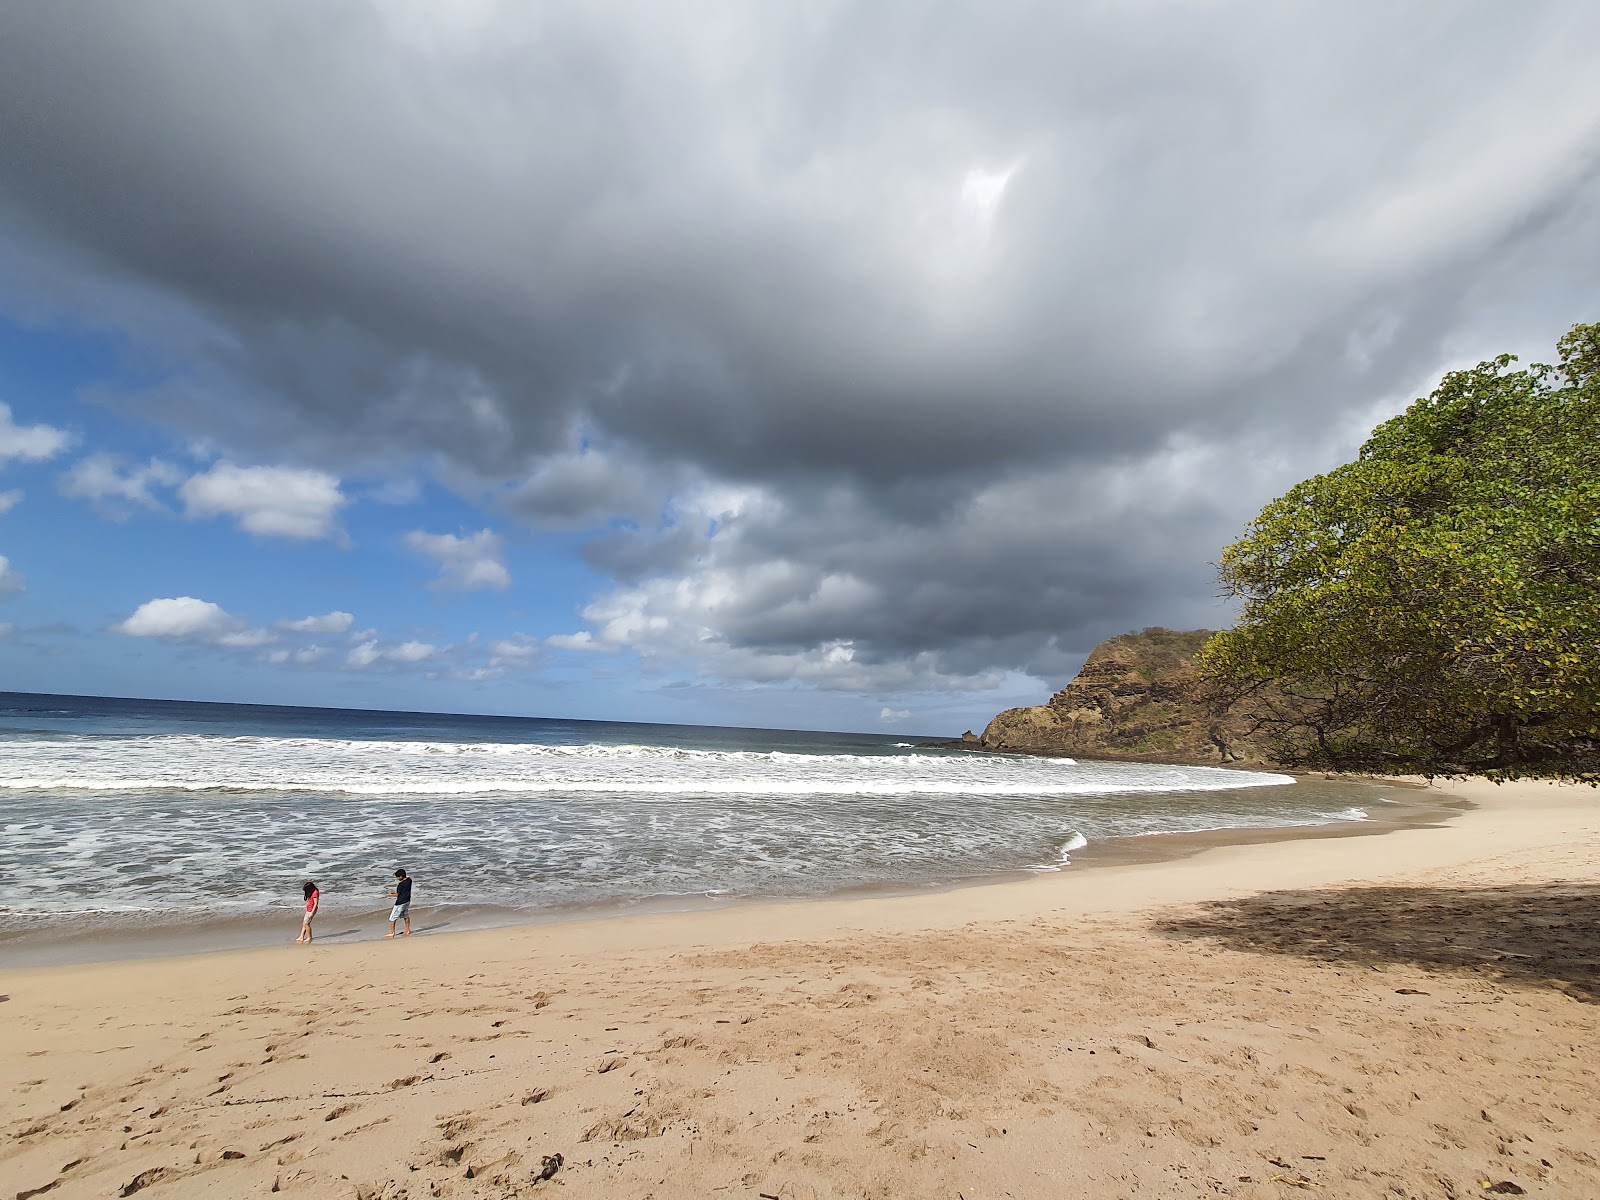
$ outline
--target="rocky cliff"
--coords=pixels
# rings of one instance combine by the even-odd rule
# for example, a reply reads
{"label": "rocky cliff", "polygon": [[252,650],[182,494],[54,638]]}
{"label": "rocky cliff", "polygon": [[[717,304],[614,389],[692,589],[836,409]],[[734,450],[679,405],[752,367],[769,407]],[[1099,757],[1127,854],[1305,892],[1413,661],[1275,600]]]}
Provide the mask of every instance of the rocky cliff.
{"label": "rocky cliff", "polygon": [[1010,709],[993,718],[980,737],[966,743],[978,748],[1100,759],[1197,764],[1264,764],[1263,755],[1245,736],[1241,721],[1211,716],[1197,694],[1196,654],[1212,634],[1207,629],[1183,632],[1153,628],[1112,638],[1095,648],[1074,680],[1042,706]]}

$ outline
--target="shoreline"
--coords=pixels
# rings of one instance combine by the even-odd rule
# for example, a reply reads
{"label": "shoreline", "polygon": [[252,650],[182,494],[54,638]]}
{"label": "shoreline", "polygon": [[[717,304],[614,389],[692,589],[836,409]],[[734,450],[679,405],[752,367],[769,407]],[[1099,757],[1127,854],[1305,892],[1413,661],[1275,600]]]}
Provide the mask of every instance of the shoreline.
{"label": "shoreline", "polygon": [[1587,787],[1465,782],[1421,794],[1467,802],[1450,821],[1363,837],[1316,837],[1200,848],[1180,859],[1122,863],[928,895],[754,905],[308,948],[290,944],[197,955],[6,971],[0,990],[0,1074],[12,1084],[0,1165],[8,1189],[62,1200],[141,1192],[160,1197],[354,1196],[364,1200],[525,1197],[754,1198],[1113,1195],[1279,1197],[1287,1186],[1340,1196],[1469,1195],[1509,1181],[1523,1194],[1580,1199],[1600,1194],[1600,1120],[1591,1067],[1600,1045],[1600,794]]}
{"label": "shoreline", "polygon": [[[1432,826],[1458,815],[1460,803],[1413,780],[1349,779],[1395,790],[1406,799],[1390,799],[1364,819],[1305,825],[1223,828],[1102,838],[1070,853],[1059,868],[1018,868],[1009,872],[913,885],[856,886],[817,896],[660,897],[556,909],[514,908],[472,903],[417,906],[413,914],[415,934],[433,937],[666,916],[682,916],[772,907],[777,913],[797,905],[866,903],[1027,884],[1060,875],[1177,861],[1213,849],[1300,841],[1382,836],[1399,830]],[[0,933],[0,971],[126,962],[266,949],[291,941],[282,931],[298,929],[299,906],[289,905],[283,913],[111,922],[75,927],[68,921],[42,921],[37,929]],[[388,904],[367,910],[327,910],[317,941],[331,947],[383,941],[388,909]],[[1326,781],[1321,774],[1295,777],[1296,783]]]}

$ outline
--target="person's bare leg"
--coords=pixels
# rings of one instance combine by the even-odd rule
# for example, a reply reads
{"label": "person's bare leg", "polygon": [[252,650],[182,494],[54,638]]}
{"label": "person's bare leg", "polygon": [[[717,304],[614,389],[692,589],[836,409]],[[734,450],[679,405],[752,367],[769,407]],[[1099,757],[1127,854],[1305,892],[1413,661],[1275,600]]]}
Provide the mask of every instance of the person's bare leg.
{"label": "person's bare leg", "polygon": [[404,919],[404,936],[410,937],[411,933],[411,919],[408,912]]}
{"label": "person's bare leg", "polygon": [[396,922],[392,920],[389,922],[390,928],[389,932],[386,936],[386,939],[393,939],[396,935]]}

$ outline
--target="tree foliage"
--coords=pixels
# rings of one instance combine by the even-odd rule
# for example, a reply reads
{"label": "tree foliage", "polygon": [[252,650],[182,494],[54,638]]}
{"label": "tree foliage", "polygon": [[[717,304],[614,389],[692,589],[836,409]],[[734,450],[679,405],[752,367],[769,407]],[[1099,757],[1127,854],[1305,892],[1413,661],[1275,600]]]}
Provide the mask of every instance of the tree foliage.
{"label": "tree foliage", "polygon": [[1511,355],[1446,375],[1435,391],[1374,431],[1354,462],[1300,484],[1267,506],[1219,561],[1221,585],[1244,605],[1238,626],[1215,636],[1201,653],[1202,672],[1215,705],[1248,714],[1271,754],[1286,765],[1372,772],[1600,779],[1600,325],[1579,325],[1559,341],[1559,365],[1514,369]]}

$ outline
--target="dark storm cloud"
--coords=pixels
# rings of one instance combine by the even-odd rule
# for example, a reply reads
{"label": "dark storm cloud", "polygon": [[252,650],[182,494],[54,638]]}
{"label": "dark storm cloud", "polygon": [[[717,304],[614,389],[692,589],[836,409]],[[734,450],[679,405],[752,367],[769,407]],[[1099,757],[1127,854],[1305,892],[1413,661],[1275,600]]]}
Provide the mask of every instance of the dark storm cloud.
{"label": "dark storm cloud", "polygon": [[590,558],[624,582],[584,612],[603,644],[643,648],[670,660],[699,659],[734,678],[804,678],[819,686],[858,690],[864,679],[906,690],[991,686],[999,669],[1023,670],[1041,678],[1060,679],[1104,636],[1149,624],[1215,626],[1229,615],[1209,584],[1218,528],[1229,520],[1214,480],[1225,477],[1268,493],[1279,485],[1280,464],[1250,461],[1263,447],[1255,444],[1172,447],[1146,461],[1036,471],[974,490],[960,510],[935,523],[878,516],[864,523],[859,498],[847,490],[797,492],[766,488],[686,496],[673,520],[654,537],[640,532],[591,544]]}
{"label": "dark storm cloud", "polygon": [[[517,514],[552,523],[631,521],[588,550],[620,583],[594,610],[619,643],[757,678],[804,664],[800,677],[844,687],[944,686],[1007,669],[1053,670],[1105,633],[1152,620],[1218,619],[1205,563],[1271,493],[1360,439],[1349,418],[1401,400],[1444,361],[1535,344],[1597,313],[1600,10],[1586,3],[1398,8],[1388,5],[999,4],[933,12],[921,5],[433,5],[417,3],[10,6],[0,17],[0,256],[13,306],[58,309],[124,329],[172,368],[129,405],[236,450],[356,471],[423,458]],[[1181,443],[1213,473],[1203,481],[1164,478]]]}

